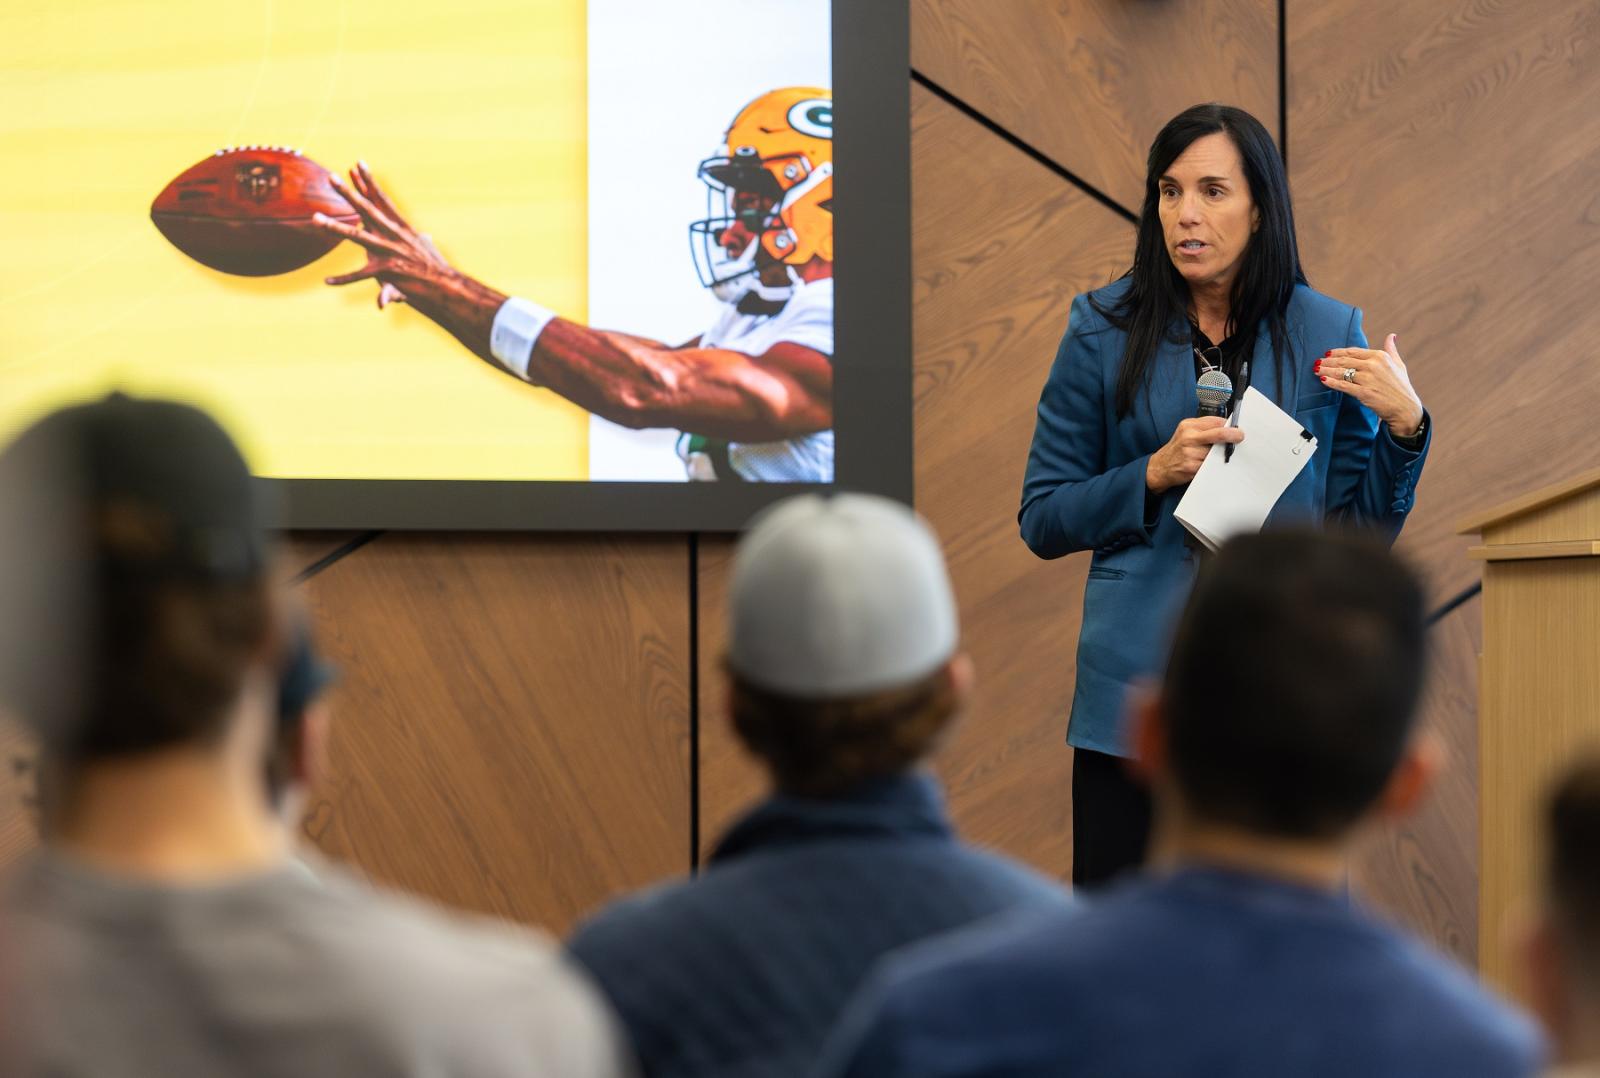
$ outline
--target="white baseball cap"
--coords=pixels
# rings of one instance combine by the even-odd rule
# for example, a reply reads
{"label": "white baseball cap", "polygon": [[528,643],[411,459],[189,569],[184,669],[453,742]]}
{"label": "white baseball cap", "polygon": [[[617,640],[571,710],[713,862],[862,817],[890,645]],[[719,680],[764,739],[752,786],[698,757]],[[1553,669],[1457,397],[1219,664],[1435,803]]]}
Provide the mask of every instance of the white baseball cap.
{"label": "white baseball cap", "polygon": [[876,495],[803,495],[782,502],[760,515],[738,548],[731,582],[729,664],[735,674],[756,687],[789,695],[826,699],[853,696],[909,685],[935,672],[953,657],[960,639],[956,605],[939,544],[927,523],[907,507]]}

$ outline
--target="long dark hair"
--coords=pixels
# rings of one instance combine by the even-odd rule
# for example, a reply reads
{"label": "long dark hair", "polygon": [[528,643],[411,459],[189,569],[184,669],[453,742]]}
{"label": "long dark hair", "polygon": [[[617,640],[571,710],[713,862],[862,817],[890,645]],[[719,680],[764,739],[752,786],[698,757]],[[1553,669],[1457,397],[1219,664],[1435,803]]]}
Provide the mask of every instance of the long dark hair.
{"label": "long dark hair", "polygon": [[1249,113],[1232,106],[1210,103],[1188,108],[1165,124],[1150,148],[1133,265],[1124,276],[1131,279],[1131,286],[1120,300],[1106,308],[1091,297],[1093,307],[1113,325],[1127,334],[1127,345],[1118,374],[1116,408],[1119,418],[1128,415],[1139,392],[1148,385],[1153,359],[1163,338],[1180,341],[1187,332],[1188,286],[1167,251],[1159,213],[1159,179],[1197,138],[1225,131],[1239,151],[1251,196],[1259,215],[1259,226],[1250,238],[1230,294],[1229,333],[1267,323],[1280,373],[1287,373],[1288,351],[1285,312],[1297,283],[1307,283],[1300,263],[1287,178],[1273,139],[1263,125]]}

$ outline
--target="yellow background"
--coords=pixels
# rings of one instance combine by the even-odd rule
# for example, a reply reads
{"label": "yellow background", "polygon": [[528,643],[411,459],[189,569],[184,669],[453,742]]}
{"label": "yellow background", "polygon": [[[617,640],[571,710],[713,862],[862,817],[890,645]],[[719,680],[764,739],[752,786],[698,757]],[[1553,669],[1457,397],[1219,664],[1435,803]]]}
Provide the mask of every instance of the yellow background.
{"label": "yellow background", "polygon": [[257,473],[277,477],[529,479],[587,479],[587,413],[489,367],[428,321],[404,306],[377,312],[375,282],[330,289],[322,278],[361,266],[364,254],[351,243],[295,273],[269,278],[230,277],[198,265],[172,247],[149,222],[149,203],[175,175],[223,145],[291,145],[332,170],[366,159],[403,211],[460,268],[504,292],[528,296],[570,318],[586,318],[585,10],[583,0],[398,4],[365,0],[271,0],[240,4],[64,0],[20,5],[10,0],[0,40],[0,374],[0,439],[58,402],[122,386],[136,392],[175,394],[213,409],[239,437]]}

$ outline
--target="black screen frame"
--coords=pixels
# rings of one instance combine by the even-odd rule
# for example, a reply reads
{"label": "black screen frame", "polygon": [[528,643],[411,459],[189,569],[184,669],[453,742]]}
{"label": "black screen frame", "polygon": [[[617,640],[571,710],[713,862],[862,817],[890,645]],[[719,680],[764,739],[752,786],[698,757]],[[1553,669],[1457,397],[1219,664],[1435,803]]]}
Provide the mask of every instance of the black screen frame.
{"label": "black screen frame", "polygon": [[833,89],[839,117],[834,136],[835,165],[846,179],[834,193],[836,248],[844,253],[835,270],[835,482],[830,484],[495,481],[445,480],[261,479],[281,528],[292,529],[494,530],[668,532],[739,530],[757,511],[786,496],[805,491],[856,491],[880,494],[910,505],[913,499],[912,386],[910,264],[909,0],[832,0]]}

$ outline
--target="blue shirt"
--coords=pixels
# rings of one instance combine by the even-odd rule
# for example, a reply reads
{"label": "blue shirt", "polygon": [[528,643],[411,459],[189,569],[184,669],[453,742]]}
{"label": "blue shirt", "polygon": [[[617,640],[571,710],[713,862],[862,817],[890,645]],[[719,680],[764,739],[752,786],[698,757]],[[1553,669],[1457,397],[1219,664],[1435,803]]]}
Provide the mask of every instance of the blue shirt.
{"label": "blue shirt", "polygon": [[647,1076],[753,1077],[808,1074],[831,1027],[875,960],[890,949],[1020,906],[1064,908],[1071,900],[1059,885],[1019,865],[958,843],[947,821],[938,784],[927,776],[905,776],[872,784],[850,797],[827,801],[777,797],[756,808],[724,837],[701,876],[620,901],[581,926],[569,943],[571,952],[596,978],[620,1015]]}
{"label": "blue shirt", "polygon": [[1537,1074],[1543,1048],[1532,1027],[1449,962],[1352,908],[1343,896],[1270,879],[1208,869],[1188,869],[1169,876],[1142,878],[1111,891],[1080,914],[1016,917],[926,945],[885,964],[843,1024],[823,1073],[876,1078],[976,1076],[1117,1076],[1121,1078],[1388,1078],[1496,1078]]}

